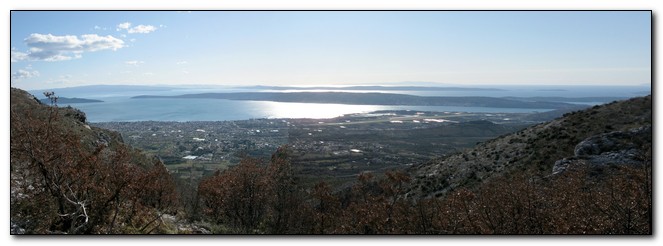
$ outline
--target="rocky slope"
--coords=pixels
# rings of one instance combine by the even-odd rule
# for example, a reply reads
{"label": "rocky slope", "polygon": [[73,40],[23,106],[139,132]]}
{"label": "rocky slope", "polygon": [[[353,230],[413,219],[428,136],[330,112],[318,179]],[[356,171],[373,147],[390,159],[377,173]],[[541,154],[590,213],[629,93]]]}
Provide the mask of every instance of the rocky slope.
{"label": "rocky slope", "polygon": [[12,88],[10,95],[10,122],[11,234],[40,234],[63,233],[70,234],[111,233],[149,233],[160,232],[162,225],[154,223],[166,213],[173,211],[176,199],[174,184],[165,167],[158,158],[142,154],[141,151],[124,144],[119,133],[87,125],[85,114],[79,110],[69,107],[57,107],[44,104],[23,90]]}
{"label": "rocky slope", "polygon": [[[56,131],[63,132],[67,132],[81,138],[82,145],[90,151],[100,146],[111,147],[108,149],[114,149],[120,145],[124,146],[124,142],[120,134],[116,132],[101,128],[90,126],[87,121],[85,113],[77,109],[70,106],[64,107],[54,107],[43,102],[46,100],[40,100],[25,91],[11,87],[10,99],[11,105],[10,109],[12,125],[11,129],[13,136],[18,130],[16,126],[27,126],[33,124],[42,123],[50,120],[51,124],[55,127]],[[136,155],[136,158],[146,159],[147,157]]]}
{"label": "rocky slope", "polygon": [[589,109],[565,114],[564,116],[555,120],[533,126],[512,134],[504,136],[482,143],[471,149],[446,157],[435,159],[410,169],[413,181],[408,193],[408,197],[439,197],[451,190],[461,187],[472,187],[494,177],[514,172],[527,172],[534,176],[545,176],[561,172],[572,165],[588,165],[599,166],[627,164],[634,165],[641,163],[644,155],[651,154],[645,150],[652,147],[652,100],[650,95],[593,107]]}

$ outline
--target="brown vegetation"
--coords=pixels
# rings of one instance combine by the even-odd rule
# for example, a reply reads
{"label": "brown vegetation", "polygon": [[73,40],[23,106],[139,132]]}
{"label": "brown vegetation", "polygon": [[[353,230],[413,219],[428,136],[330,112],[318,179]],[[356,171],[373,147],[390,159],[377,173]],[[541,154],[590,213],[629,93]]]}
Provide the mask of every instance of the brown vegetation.
{"label": "brown vegetation", "polygon": [[[217,216],[215,221],[237,230],[219,231],[215,233],[280,233],[325,234],[651,234],[652,209],[651,188],[651,159],[646,166],[637,167],[615,166],[598,174],[590,168],[577,168],[558,175],[540,179],[525,173],[497,178],[482,184],[474,189],[460,188],[443,197],[417,200],[404,200],[402,187],[410,180],[404,172],[389,172],[379,180],[368,173],[360,175],[354,185],[347,189],[333,192],[331,187],[322,181],[309,189],[304,198],[291,196],[302,191],[285,194],[282,199],[268,198],[267,194],[279,194],[274,188],[265,184],[274,181],[268,174],[271,166],[261,167],[250,160],[202,182],[199,195],[205,199],[209,216]],[[284,210],[274,209],[285,200],[289,201],[289,220],[278,220],[275,212]],[[257,175],[247,176],[247,170]],[[225,192],[214,192],[214,191],[222,188]]]}
{"label": "brown vegetation", "polygon": [[75,121],[62,115],[69,109],[61,109],[54,106],[38,105],[21,109],[20,104],[12,104],[11,113],[11,209],[12,227],[16,227],[23,231],[11,231],[16,233],[150,233],[158,230],[163,213],[171,211],[176,204],[174,185],[165,167],[157,160],[145,161],[130,148],[120,143],[110,143],[101,141],[89,143],[90,135],[95,134],[91,129],[89,133],[80,132],[71,126]]}

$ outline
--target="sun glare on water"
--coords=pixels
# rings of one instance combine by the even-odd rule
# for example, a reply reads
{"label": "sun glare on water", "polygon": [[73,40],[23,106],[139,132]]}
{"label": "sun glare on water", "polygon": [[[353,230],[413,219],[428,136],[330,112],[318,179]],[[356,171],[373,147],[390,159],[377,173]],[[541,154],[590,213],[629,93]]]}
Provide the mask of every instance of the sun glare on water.
{"label": "sun glare on water", "polygon": [[380,106],[370,105],[355,105],[333,104],[303,103],[285,103],[281,102],[277,103],[271,102],[265,102],[265,108],[268,114],[268,118],[332,118],[346,114],[368,112],[378,110],[380,110]]}

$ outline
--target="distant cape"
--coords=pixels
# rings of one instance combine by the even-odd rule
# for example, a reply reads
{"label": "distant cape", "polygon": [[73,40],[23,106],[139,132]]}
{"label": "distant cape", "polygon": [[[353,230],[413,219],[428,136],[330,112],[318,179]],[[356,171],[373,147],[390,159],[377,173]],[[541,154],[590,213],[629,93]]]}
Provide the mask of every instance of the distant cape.
{"label": "distant cape", "polygon": [[[61,104],[72,103],[94,103],[103,102],[105,101],[93,99],[77,98],[58,97],[58,98],[56,102]],[[50,99],[40,99],[40,101],[44,104],[51,104],[51,103]]]}

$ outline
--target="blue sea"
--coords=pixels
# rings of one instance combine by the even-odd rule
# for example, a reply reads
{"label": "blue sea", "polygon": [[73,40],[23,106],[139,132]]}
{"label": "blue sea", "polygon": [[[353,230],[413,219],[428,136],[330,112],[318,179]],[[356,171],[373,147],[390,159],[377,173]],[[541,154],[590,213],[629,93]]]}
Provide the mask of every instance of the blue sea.
{"label": "blue sea", "polygon": [[[397,106],[294,103],[256,101],[237,101],[221,99],[131,99],[137,95],[177,95],[191,93],[214,92],[235,92],[239,90],[213,88],[191,89],[182,89],[175,89],[148,91],[150,90],[113,92],[98,91],[70,92],[63,90],[57,95],[65,97],[77,97],[104,100],[99,103],[76,103],[68,104],[85,112],[89,122],[162,121],[217,121],[242,120],[260,118],[332,118],[346,114],[365,113],[381,110],[403,110],[449,112],[523,113],[550,111],[547,109],[499,108],[476,107],[428,106]],[[448,96],[533,97],[541,96],[548,97],[632,97],[650,94],[649,87],[537,87],[533,86],[525,87],[512,86],[508,87],[502,86],[501,90],[489,91],[369,91],[376,92],[407,94],[425,96]],[[585,102],[581,104],[599,104],[604,102]],[[350,92],[370,92],[368,91],[346,91]]]}

